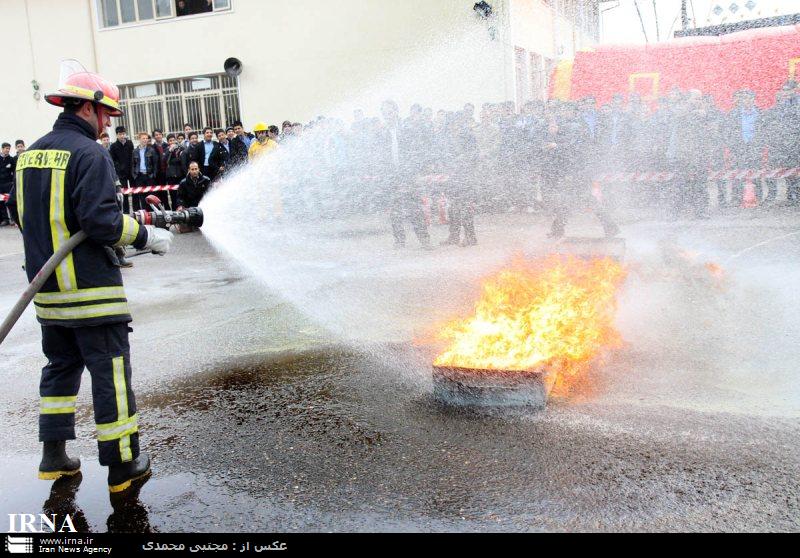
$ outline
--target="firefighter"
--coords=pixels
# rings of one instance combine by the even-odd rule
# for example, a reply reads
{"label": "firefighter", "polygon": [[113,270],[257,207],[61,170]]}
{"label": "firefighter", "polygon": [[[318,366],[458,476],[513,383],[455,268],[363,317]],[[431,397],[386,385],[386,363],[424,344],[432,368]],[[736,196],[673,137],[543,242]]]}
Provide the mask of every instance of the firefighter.
{"label": "firefighter", "polygon": [[270,137],[269,128],[265,123],[261,122],[256,124],[253,131],[256,135],[256,140],[251,143],[248,153],[248,157],[250,161],[254,161],[264,154],[275,149],[278,145],[276,141]]}
{"label": "firefighter", "polygon": [[613,238],[619,233],[619,228],[599,201],[591,194],[586,156],[590,146],[589,133],[578,121],[574,104],[566,102],[557,106],[558,114],[549,114],[547,129],[543,135],[541,149],[542,157],[543,197],[547,205],[553,210],[554,218],[548,238],[563,239],[569,214],[572,210],[591,207],[603,227],[606,237]]}
{"label": "firefighter", "polygon": [[66,73],[63,68],[58,91],[45,97],[49,104],[64,108],[50,132],[32,145],[19,159],[16,170],[16,185],[11,198],[12,214],[22,230],[28,279],[32,280],[61,244],[82,229],[89,237],[68,255],[34,298],[35,311],[41,325],[43,353],[49,361],[42,371],[40,386],[39,440],[44,443],[38,477],[47,481],[78,474],[81,460],[68,457],[64,442],[74,439],[76,401],[84,366],[90,371],[100,464],[108,467],[108,486],[111,493],[122,493],[136,481],[144,482],[150,474],[150,458],[139,450],[138,415],[131,383],[131,367],[128,335],[131,318],[119,268],[110,263],[104,247],[129,245],[161,255],[169,250],[173,235],[167,231],[139,225],[136,220],[120,212],[116,197],[113,163],[108,153],[96,140],[109,125],[111,116],[121,116],[118,87],[101,77],[76,67]]}
{"label": "firefighter", "polygon": [[[248,153],[248,158],[251,163],[257,160],[278,147],[276,139],[278,131],[276,126],[267,126],[264,122],[259,122],[254,126],[253,131],[256,135],[256,139],[251,144]],[[267,185],[268,195],[272,209],[273,215],[277,218],[283,218],[283,202],[279,184],[271,180]],[[262,212],[261,217],[266,218],[267,214]]]}

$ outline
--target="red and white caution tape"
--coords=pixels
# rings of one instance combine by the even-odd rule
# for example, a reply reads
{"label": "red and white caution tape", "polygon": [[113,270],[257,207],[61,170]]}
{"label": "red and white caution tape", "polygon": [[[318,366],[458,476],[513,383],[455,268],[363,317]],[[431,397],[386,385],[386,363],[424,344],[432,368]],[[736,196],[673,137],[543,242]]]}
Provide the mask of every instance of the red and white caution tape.
{"label": "red and white caution tape", "polygon": [[[713,171],[708,174],[708,180],[729,180],[775,179],[800,176],[800,168],[784,168],[780,169],[766,169],[756,170],[752,169],[744,170]],[[605,183],[619,183],[650,182],[659,183],[668,182],[676,178],[676,174],[669,172],[635,172],[631,173],[609,173],[598,176],[597,181]]]}
{"label": "red and white caution tape", "polygon": [[124,195],[135,194],[143,194],[162,191],[171,191],[178,190],[179,186],[177,185],[167,185],[163,186],[151,186],[123,188],[120,192]]}
{"label": "red and white caution tape", "polygon": [[[800,176],[800,168],[779,168],[777,169],[760,169],[713,171],[708,174],[708,179],[713,181],[724,180],[744,180],[777,179]],[[603,174],[596,178],[597,183],[663,183],[674,180],[678,175],[671,172],[620,172]],[[450,179],[448,175],[426,175],[417,177],[417,183],[434,184],[445,183]]]}
{"label": "red and white caution tape", "polygon": [[713,180],[750,179],[763,179],[761,178],[775,179],[791,177],[800,175],[800,168],[782,168],[778,169],[746,170],[718,171],[710,173],[709,178]]}
{"label": "red and white caution tape", "polygon": [[[780,168],[778,169],[711,171],[708,176],[708,180],[729,180],[768,179],[777,179],[800,176],[800,168]],[[676,177],[675,173],[667,172],[632,172],[628,173],[608,173],[599,176],[596,180],[602,183],[620,183],[645,182],[662,183],[671,181]],[[170,185],[158,186],[154,185],[124,188],[120,191],[125,195],[136,194],[145,194],[162,191],[178,191],[179,185]],[[449,175],[431,174],[417,177],[417,182],[429,184],[440,184],[449,181]],[[363,176],[362,181],[379,181],[379,176]],[[0,194],[0,202],[7,202],[10,196],[9,194]]]}
{"label": "red and white caution tape", "polygon": [[430,174],[417,177],[417,182],[431,184],[435,184],[444,183],[448,182],[450,178],[448,175],[438,174]]}

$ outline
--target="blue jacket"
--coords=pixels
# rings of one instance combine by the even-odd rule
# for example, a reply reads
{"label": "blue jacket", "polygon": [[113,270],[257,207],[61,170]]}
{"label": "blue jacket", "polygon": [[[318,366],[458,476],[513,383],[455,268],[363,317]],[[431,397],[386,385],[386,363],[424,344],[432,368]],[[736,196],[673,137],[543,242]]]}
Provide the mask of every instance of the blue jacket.
{"label": "blue jacket", "polygon": [[77,116],[63,113],[57,119],[52,131],[36,142],[18,158],[16,169],[16,183],[9,200],[9,206],[23,236],[27,277],[31,281],[58,247],[81,229],[89,236],[57,268],[34,299],[37,317],[41,324],[78,327],[131,321],[120,270],[109,262],[104,246],[119,246],[131,244],[140,249],[145,246],[148,232],[133,219],[121,213],[117,204],[113,164],[108,152],[95,141],[95,133],[89,124]]}

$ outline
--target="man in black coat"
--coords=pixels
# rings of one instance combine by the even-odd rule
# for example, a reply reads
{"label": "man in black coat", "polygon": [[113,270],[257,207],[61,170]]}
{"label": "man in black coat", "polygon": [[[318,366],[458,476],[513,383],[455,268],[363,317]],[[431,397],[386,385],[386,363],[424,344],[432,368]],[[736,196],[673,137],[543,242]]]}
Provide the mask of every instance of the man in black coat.
{"label": "man in black coat", "polygon": [[[10,154],[11,144],[3,142],[0,152],[0,195],[10,194],[14,181],[15,159]],[[9,216],[7,212],[5,201],[0,200],[0,226],[5,226],[10,224]]]}
{"label": "man in black coat", "polygon": [[[133,181],[133,186],[151,186],[155,185],[155,178],[158,165],[158,157],[156,152],[150,144],[150,139],[149,134],[142,132],[139,136],[139,146],[133,151],[131,169],[131,174]],[[134,206],[137,210],[146,208],[143,201],[146,196],[145,194],[134,195]]]}
{"label": "man in black coat", "polygon": [[206,126],[203,130],[203,138],[194,148],[194,160],[198,162],[201,170],[203,174],[213,181],[220,172],[223,166],[222,162],[227,160],[227,153],[224,154],[220,152],[221,148],[215,138],[215,134],[213,129]]}
{"label": "man in black coat", "polygon": [[201,174],[199,166],[197,162],[191,162],[187,176],[180,183],[177,195],[177,200],[178,208],[198,207],[209,187],[211,182],[209,178]]}
{"label": "man in black coat", "polygon": [[[755,106],[755,93],[750,90],[740,90],[735,95],[736,107],[728,114],[725,128],[727,141],[731,156],[731,164],[735,170],[760,170],[763,165],[763,150],[766,145],[764,129],[765,121],[762,112]],[[742,200],[744,185],[748,180],[739,180],[734,183],[732,199],[733,204],[738,205]],[[749,181],[754,183],[757,199],[761,198],[761,184],[759,180],[753,179]]]}
{"label": "man in black coat", "polygon": [[548,237],[558,239],[564,237],[566,224],[571,210],[591,207],[601,223],[606,237],[615,237],[620,230],[591,192],[591,182],[588,170],[589,153],[592,142],[586,126],[579,118],[575,105],[569,102],[560,104],[557,115],[550,115],[548,126],[543,136],[542,153],[543,195],[545,203],[553,210],[554,218]]}
{"label": "man in black coat", "polygon": [[209,166],[215,170],[215,179],[221,177],[224,172],[228,167],[231,154],[231,146],[225,131],[220,129],[215,131],[215,134],[218,140],[214,145],[209,161]]}
{"label": "man in black coat", "polygon": [[198,143],[198,133],[193,131],[189,133],[188,140],[189,144],[185,147],[181,156],[184,169],[188,169],[191,162],[197,162],[202,166],[202,158],[198,160],[200,154],[197,149]]}
{"label": "man in black coat", "polygon": [[254,140],[253,136],[244,130],[243,125],[240,121],[236,121],[233,125],[234,137],[230,139],[230,150],[229,167],[234,168],[239,165],[244,164],[248,161],[248,153],[251,142]]}
{"label": "man in black coat", "polygon": [[116,129],[117,140],[110,146],[109,151],[113,162],[116,175],[120,183],[121,187],[125,188],[131,186],[131,170],[133,151],[133,142],[127,138],[126,128],[119,125]]}
{"label": "man in black coat", "polygon": [[[778,93],[775,106],[765,114],[765,138],[768,145],[769,155],[769,167],[773,169],[787,169],[800,167],[800,138],[797,133],[800,122],[800,101],[795,94],[796,84],[790,81],[786,83]],[[797,177],[788,177],[787,182],[787,193],[789,201],[797,201],[797,186],[800,181]],[[768,188],[767,201],[775,201],[777,194],[777,179],[767,179]]]}
{"label": "man in black coat", "polygon": [[[624,96],[616,94],[609,105],[604,106],[597,124],[596,136],[594,143],[602,155],[600,164],[604,172],[619,172],[626,169],[631,132],[631,117],[624,109]],[[588,142],[591,137],[587,137],[585,143],[588,147],[592,144]]]}
{"label": "man in black coat", "polygon": [[707,218],[709,194],[708,189],[708,179],[709,169],[719,161],[721,148],[719,138],[718,118],[708,107],[699,91],[690,91],[688,98],[675,109],[676,143],[674,165],[671,169],[677,178],[671,183],[675,187],[672,211],[674,216],[678,216],[679,211],[684,210],[693,218],[702,219]]}
{"label": "man in black coat", "polygon": [[169,134],[168,139],[168,146],[166,155],[167,165],[166,177],[168,185],[174,185],[179,184],[181,180],[185,177],[188,170],[184,165],[183,161],[184,145],[178,142],[175,134]]}
{"label": "man in black coat", "polygon": [[160,185],[166,185],[166,174],[167,158],[168,144],[164,140],[163,132],[157,128],[153,133],[153,142],[152,146],[157,155],[158,161],[155,178],[155,184]]}
{"label": "man in black coat", "polygon": [[[430,237],[422,206],[421,194],[415,182],[424,162],[421,158],[427,156],[413,140],[419,134],[413,134],[408,126],[403,127],[399,118],[399,109],[395,101],[385,101],[381,109],[384,120],[384,125],[381,139],[377,149],[380,153],[383,164],[383,175],[386,181],[385,185],[387,189],[386,196],[388,200],[391,225],[396,248],[405,247],[406,237],[404,226],[405,221],[410,222],[422,248],[427,250],[431,248]],[[415,141],[421,141],[421,134]]]}

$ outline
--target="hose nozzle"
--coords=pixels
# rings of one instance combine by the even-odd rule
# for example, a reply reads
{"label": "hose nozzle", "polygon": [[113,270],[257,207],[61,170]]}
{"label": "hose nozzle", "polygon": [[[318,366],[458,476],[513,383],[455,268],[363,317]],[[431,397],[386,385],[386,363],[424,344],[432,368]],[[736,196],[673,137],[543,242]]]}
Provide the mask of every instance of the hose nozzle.
{"label": "hose nozzle", "polygon": [[165,211],[161,210],[149,211],[138,211],[133,215],[140,225],[152,225],[161,228],[168,229],[173,225],[186,225],[192,227],[199,228],[203,226],[204,218],[202,210],[196,207],[192,207],[177,211]]}

